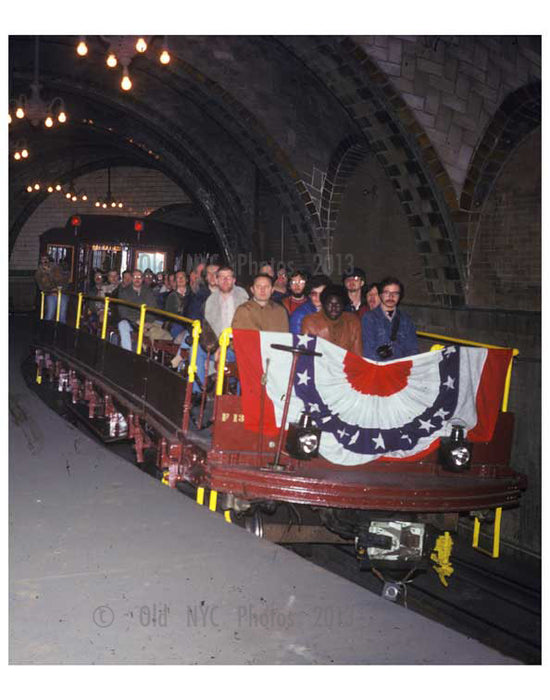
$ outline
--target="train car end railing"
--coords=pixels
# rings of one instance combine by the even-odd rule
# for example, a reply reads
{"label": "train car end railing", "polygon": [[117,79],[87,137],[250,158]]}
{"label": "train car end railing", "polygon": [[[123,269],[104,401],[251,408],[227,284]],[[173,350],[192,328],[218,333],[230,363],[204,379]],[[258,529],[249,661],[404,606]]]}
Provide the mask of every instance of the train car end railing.
{"label": "train car end railing", "polygon": [[[472,548],[481,553],[495,559],[500,557],[500,539],[501,531],[502,507],[498,507],[494,509],[494,523],[492,539],[492,545],[490,549],[480,546],[479,542],[481,531],[481,520],[478,515],[474,515],[474,524],[472,538]],[[440,340],[456,344],[493,349],[511,349],[500,346],[493,345],[421,331],[417,331],[417,336]],[[508,409],[513,363],[514,359],[519,353],[518,348],[511,348],[512,352],[506,375],[501,408],[502,413],[506,413]],[[436,350],[441,349],[446,346],[435,344],[429,350]]]}

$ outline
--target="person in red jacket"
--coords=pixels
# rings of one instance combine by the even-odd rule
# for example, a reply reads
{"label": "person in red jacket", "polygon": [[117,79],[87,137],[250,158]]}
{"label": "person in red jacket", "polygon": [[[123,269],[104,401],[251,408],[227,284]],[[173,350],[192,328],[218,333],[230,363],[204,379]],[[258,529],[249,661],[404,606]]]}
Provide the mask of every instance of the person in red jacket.
{"label": "person in red jacket", "polygon": [[296,269],[290,276],[288,284],[289,295],[281,300],[280,302],[286,309],[289,315],[289,316],[300,306],[307,301],[308,297],[305,293],[305,288],[307,280],[307,273]]}

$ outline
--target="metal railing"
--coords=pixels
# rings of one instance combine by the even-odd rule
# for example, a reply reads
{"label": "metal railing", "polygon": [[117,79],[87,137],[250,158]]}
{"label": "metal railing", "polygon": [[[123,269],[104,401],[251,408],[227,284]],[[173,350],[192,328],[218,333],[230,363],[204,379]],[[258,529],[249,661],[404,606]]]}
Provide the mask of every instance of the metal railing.
{"label": "metal railing", "polygon": [[[145,325],[145,318],[147,313],[173,320],[191,324],[193,340],[188,368],[188,377],[190,384],[194,382],[197,369],[196,363],[201,326],[200,321],[177,315],[157,308],[131,302],[112,297],[95,297],[81,292],[76,295],[78,299],[75,328],[80,330],[83,303],[84,299],[99,302],[104,304],[101,339],[106,340],[109,307],[111,303],[138,309],[140,313],[136,353],[141,355]],[[519,353],[518,348],[509,348],[436,333],[417,331],[417,336],[454,344],[492,349],[504,349],[513,350],[506,376],[501,411],[507,412],[509,399],[513,361]],[[223,330],[219,338],[220,353],[217,372],[216,393],[217,397],[223,393],[224,374],[227,351],[232,334],[232,327]],[[57,290],[56,322],[59,322],[62,290]],[[44,319],[45,292],[41,292],[40,320]],[[62,292],[67,295],[76,296],[70,292]],[[433,350],[442,346],[432,346]]]}
{"label": "metal railing", "polygon": [[[512,350],[512,356],[509,363],[506,376],[501,409],[502,412],[507,412],[510,390],[513,363],[514,357],[520,354],[518,348],[510,348],[473,341],[461,338],[452,337],[440,334],[421,331],[417,331],[417,336],[438,340],[454,344],[491,349],[495,349]],[[435,349],[440,349],[436,345]],[[434,349],[433,345],[431,349]]]}
{"label": "metal railing", "polygon": [[[77,307],[75,329],[80,330],[84,300],[103,303],[104,307],[100,338],[104,341],[107,340],[108,319],[109,308],[112,303],[139,310],[140,314],[138,325],[138,332],[136,354],[141,355],[143,347],[143,342],[145,331],[145,318],[148,313],[168,319],[192,325],[192,337],[191,354],[188,367],[188,380],[192,386],[195,379],[197,368],[196,362],[197,358],[199,338],[202,330],[200,321],[182,316],[153,307],[124,300],[113,297],[99,297],[86,294],[82,292],[76,293],[58,290],[55,322],[59,322],[62,295],[77,297]],[[40,320],[44,319],[45,298],[46,293],[41,291]]]}

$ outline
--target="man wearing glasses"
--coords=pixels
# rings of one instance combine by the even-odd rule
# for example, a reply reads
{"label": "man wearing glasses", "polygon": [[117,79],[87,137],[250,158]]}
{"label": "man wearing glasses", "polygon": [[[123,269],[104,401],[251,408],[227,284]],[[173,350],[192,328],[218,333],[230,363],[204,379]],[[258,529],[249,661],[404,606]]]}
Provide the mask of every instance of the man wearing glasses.
{"label": "man wearing glasses", "polygon": [[308,298],[305,293],[305,288],[307,280],[307,273],[296,269],[290,276],[288,287],[289,295],[282,299],[281,302],[290,316],[293,312],[308,300]]}
{"label": "man wearing glasses", "polygon": [[415,326],[409,315],[397,308],[403,297],[404,291],[402,283],[396,277],[387,277],[379,284],[381,304],[364,315],[362,321],[363,356],[372,360],[383,362],[410,356],[418,353],[418,345]]}

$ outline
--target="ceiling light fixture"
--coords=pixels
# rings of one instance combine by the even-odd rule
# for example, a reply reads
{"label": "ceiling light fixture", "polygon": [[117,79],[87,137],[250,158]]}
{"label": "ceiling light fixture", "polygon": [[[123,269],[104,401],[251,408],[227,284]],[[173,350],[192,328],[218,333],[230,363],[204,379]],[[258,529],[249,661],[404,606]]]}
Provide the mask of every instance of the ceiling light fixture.
{"label": "ceiling light fixture", "polygon": [[[35,37],[35,55],[34,78],[30,86],[31,93],[30,97],[21,94],[17,100],[14,99],[10,100],[10,109],[12,104],[15,106],[15,116],[19,119],[27,118],[33,126],[37,126],[41,121],[48,128],[52,128],[54,124],[54,117],[62,124],[67,121],[67,116],[63,99],[59,97],[55,97],[48,103],[43,100],[40,95],[39,72],[39,36]],[[9,118],[9,124],[13,122],[10,111]]]}
{"label": "ceiling light fixture", "polygon": [[[149,47],[152,37],[150,36],[101,36],[100,39],[107,44],[106,64],[108,68],[113,69],[120,65],[123,71],[122,77],[120,81],[120,88],[126,92],[132,89],[133,83],[129,73],[129,66],[137,55],[146,53]],[[168,50],[167,37],[164,37],[163,47],[159,57],[160,64],[167,65],[172,60]],[[85,56],[88,52],[84,36],[81,40],[77,48],[78,55]],[[83,47],[86,47],[85,52]]]}
{"label": "ceiling light fixture", "polygon": [[111,171],[109,166],[107,169],[107,192],[106,196],[102,198],[98,197],[95,202],[95,207],[106,209],[109,208],[123,208],[123,202],[118,200],[112,195],[111,188]]}

